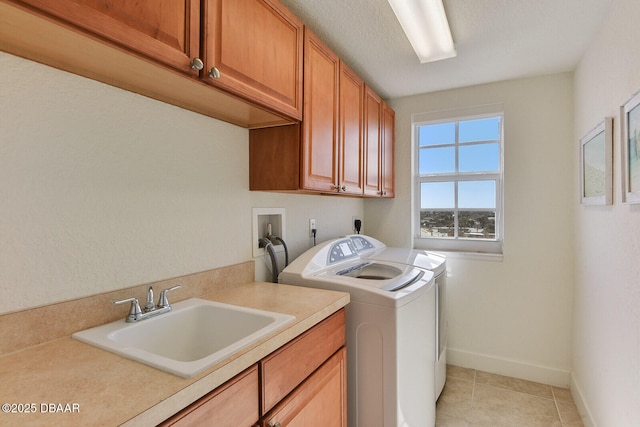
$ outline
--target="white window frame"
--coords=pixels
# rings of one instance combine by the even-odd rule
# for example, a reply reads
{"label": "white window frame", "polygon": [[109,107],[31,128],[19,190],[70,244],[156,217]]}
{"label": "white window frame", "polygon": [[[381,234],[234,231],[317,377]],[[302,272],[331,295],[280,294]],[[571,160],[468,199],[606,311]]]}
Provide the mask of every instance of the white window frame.
{"label": "white window frame", "polygon": [[[493,104],[461,109],[421,113],[412,115],[413,167],[413,182],[412,225],[415,248],[447,252],[503,254],[504,227],[504,109],[502,104]],[[453,237],[422,237],[420,220],[421,204],[421,182],[458,182],[467,180],[491,180],[496,182],[496,215],[495,222],[496,234],[495,239],[480,239]],[[482,119],[500,116],[499,163],[499,171],[461,173],[457,172],[458,166],[458,157],[456,154],[456,172],[427,175],[419,175],[419,154],[420,150],[418,129],[420,126]],[[459,211],[457,206],[458,198],[456,183],[455,202],[455,212]],[[456,151],[459,147],[456,134]],[[458,219],[456,215],[455,222],[457,228]],[[471,209],[461,209],[466,212]]]}

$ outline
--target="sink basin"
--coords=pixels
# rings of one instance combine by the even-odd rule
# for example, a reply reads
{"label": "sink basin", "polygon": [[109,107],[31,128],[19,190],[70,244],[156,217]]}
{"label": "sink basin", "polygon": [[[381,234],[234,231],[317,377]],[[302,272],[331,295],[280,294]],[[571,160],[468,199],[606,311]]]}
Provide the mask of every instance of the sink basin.
{"label": "sink basin", "polygon": [[135,323],[126,323],[124,319],[75,333],[72,338],[185,378],[193,376],[238,351],[252,344],[284,325],[294,320],[294,316],[232,305],[195,298],[172,304],[172,311]]}

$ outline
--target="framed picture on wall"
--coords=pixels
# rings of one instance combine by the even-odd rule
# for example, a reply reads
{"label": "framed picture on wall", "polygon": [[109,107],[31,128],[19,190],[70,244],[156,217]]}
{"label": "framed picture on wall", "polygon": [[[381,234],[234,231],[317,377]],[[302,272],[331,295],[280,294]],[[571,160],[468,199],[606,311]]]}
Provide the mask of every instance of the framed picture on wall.
{"label": "framed picture on wall", "polygon": [[622,184],[622,192],[623,202],[630,203],[640,203],[640,92],[638,92],[625,104],[621,108],[621,136],[622,170],[623,175]]}
{"label": "framed picture on wall", "polygon": [[612,204],[612,157],[613,135],[613,118],[607,117],[603,121],[580,140],[581,144],[581,203],[587,205],[608,205]]}

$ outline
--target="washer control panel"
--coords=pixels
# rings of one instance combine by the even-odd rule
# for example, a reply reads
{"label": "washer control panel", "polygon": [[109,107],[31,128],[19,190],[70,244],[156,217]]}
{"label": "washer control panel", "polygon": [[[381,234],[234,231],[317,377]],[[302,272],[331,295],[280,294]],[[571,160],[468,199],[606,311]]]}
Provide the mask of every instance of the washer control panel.
{"label": "washer control panel", "polygon": [[331,264],[355,258],[358,256],[357,250],[354,244],[351,239],[344,239],[336,242],[331,246],[329,253],[328,260],[328,264]]}
{"label": "washer control panel", "polygon": [[350,238],[354,245],[357,251],[359,252],[370,249],[374,249],[375,247],[370,241],[365,238],[361,236],[351,236]]}
{"label": "washer control panel", "polygon": [[328,259],[328,265],[358,257],[360,252],[376,248],[370,241],[363,237],[359,236],[351,236],[349,237],[338,241],[333,244],[330,249]]}

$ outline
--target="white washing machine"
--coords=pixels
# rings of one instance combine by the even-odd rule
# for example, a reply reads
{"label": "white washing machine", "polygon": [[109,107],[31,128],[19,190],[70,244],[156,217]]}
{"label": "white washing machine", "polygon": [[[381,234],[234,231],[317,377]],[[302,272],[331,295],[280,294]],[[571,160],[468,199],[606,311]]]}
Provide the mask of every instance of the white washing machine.
{"label": "white washing machine", "polygon": [[349,427],[422,427],[435,425],[434,367],[435,359],[435,283],[433,273],[410,265],[385,261],[361,260],[353,238],[346,237],[322,243],[303,254],[281,272],[278,282],[289,284],[349,292],[351,296],[350,303],[346,306],[348,421]]}
{"label": "white washing machine", "polygon": [[436,286],[436,329],[435,394],[436,401],[443,390],[446,380],[446,359],[447,339],[446,294],[446,259],[443,255],[421,250],[388,247],[383,243],[369,236],[359,234],[347,236],[352,239],[361,259],[393,262],[410,265],[433,272]]}

